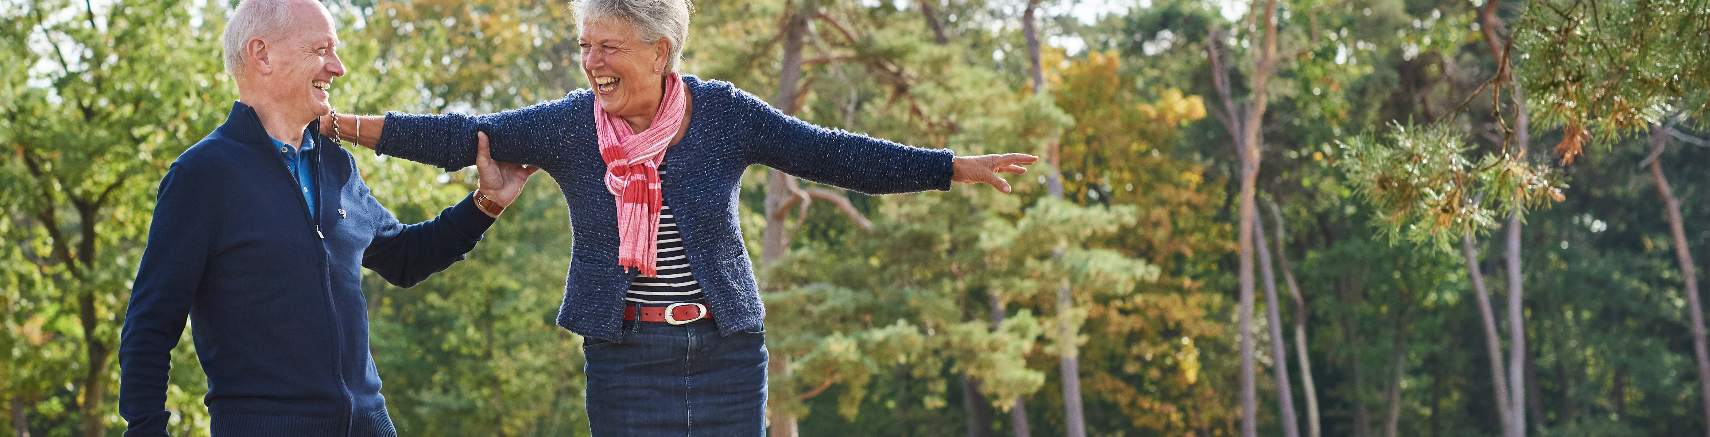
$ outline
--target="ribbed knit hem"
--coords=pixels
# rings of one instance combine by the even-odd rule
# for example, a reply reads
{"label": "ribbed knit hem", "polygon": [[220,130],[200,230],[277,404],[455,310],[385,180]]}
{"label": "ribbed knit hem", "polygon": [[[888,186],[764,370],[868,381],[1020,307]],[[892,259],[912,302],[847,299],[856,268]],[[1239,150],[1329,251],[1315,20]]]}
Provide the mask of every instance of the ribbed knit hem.
{"label": "ribbed knit hem", "polygon": [[[344,436],[346,425],[340,420],[327,418],[254,414],[215,414],[212,419],[211,436],[216,437],[271,437]],[[350,423],[350,437],[396,437],[396,431],[385,408],[363,414],[357,414]]]}
{"label": "ribbed knit hem", "polygon": [[217,414],[212,416],[211,437],[293,437],[316,436],[343,436],[346,426],[341,420],[313,417],[265,415],[256,414]]}

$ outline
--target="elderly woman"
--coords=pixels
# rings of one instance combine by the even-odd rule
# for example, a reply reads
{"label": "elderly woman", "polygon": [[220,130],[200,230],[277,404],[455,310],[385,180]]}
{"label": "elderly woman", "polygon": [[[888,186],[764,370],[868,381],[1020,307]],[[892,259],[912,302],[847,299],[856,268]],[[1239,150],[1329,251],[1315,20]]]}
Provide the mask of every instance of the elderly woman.
{"label": "elderly woman", "polygon": [[588,411],[594,435],[762,435],[768,363],[762,325],[763,307],[737,218],[740,177],[750,164],[760,164],[806,179],[868,193],[894,193],[948,189],[952,182],[989,183],[1006,193],[1009,187],[996,172],[1021,173],[1038,158],[1020,154],[956,157],[949,151],[914,148],[856,134],[819,128],[784,114],[732,84],[677,74],[690,12],[686,0],[582,0],[575,3],[583,72],[594,89],[573,91],[564,98],[521,109],[474,117],[460,114],[327,117],[326,125],[338,128],[341,137],[389,155],[455,170],[475,161],[478,144],[488,143],[494,160],[539,166],[560,183],[574,227],[572,258],[557,324],[585,337]]}

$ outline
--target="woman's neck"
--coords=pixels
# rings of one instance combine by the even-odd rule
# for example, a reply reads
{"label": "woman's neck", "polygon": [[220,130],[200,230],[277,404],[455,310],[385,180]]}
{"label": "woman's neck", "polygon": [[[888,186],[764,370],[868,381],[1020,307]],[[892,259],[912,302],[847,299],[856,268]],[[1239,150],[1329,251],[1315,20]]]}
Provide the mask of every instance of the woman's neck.
{"label": "woman's neck", "polygon": [[632,132],[638,133],[647,130],[652,124],[660,107],[666,91],[665,88],[667,84],[662,75],[658,80],[659,83],[658,88],[659,93],[653,98],[645,100],[650,103],[648,108],[637,115],[620,115],[619,117],[626,121],[632,129]]}

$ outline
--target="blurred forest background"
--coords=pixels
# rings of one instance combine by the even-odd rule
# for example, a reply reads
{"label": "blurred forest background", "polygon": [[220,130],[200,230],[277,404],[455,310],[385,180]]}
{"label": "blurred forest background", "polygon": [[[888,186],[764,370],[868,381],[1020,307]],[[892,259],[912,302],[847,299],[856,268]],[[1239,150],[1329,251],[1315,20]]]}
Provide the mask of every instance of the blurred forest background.
{"label": "blurred forest background", "polygon": [[[1044,156],[1006,197],[987,187],[873,198],[752,168],[744,181],[742,222],[763,283],[772,366],[772,436],[1144,436],[1680,436],[1710,433],[1710,367],[1692,257],[1710,246],[1710,148],[1704,108],[1710,47],[1710,2],[1703,0],[1139,0],[698,0],[683,71],[730,82],[809,122],[962,154],[1020,152]],[[160,178],[177,154],[222,123],[236,94],[217,56],[227,1],[3,0],[0,5],[0,357],[0,429],[17,436],[120,436],[114,352]],[[586,434],[580,338],[554,325],[572,233],[554,181],[539,176],[465,261],[410,290],[365,280],[375,356],[394,418],[403,436],[561,436]],[[334,82],[333,106],[343,112],[494,112],[556,98],[585,85],[566,2],[533,0],[417,1],[331,0],[349,75]],[[454,173],[384,158],[358,158],[374,194],[406,222],[423,220],[473,189],[473,169]],[[205,384],[187,331],[175,357],[169,401],[175,436],[206,436]]]}

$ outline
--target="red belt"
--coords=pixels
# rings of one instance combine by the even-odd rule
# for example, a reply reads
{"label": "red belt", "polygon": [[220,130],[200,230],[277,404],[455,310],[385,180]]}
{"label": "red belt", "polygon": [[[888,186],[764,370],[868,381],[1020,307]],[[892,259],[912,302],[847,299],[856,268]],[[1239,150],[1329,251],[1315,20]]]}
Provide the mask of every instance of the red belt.
{"label": "red belt", "polygon": [[668,323],[674,325],[680,325],[690,323],[699,320],[712,318],[704,304],[698,303],[675,303],[665,307],[648,307],[626,306],[623,320],[662,323]]}

